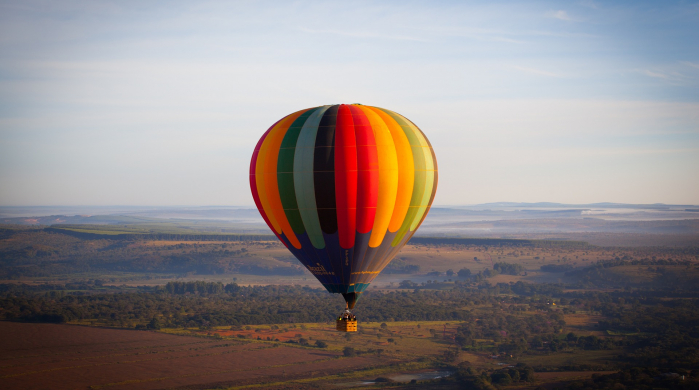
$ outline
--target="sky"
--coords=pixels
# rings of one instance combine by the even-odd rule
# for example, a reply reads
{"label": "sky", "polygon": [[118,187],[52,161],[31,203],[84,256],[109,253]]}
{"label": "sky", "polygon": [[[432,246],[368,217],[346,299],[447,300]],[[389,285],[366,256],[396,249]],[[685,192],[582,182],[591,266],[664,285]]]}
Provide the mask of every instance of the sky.
{"label": "sky", "polygon": [[462,205],[504,201],[580,203],[598,202],[699,204],[699,1],[352,1],[6,1],[0,0],[0,205],[254,205],[248,185],[248,164],[258,138],[278,119],[300,109],[326,104],[357,103],[382,107],[401,113],[420,127],[432,143],[439,163],[439,186],[434,205]]}

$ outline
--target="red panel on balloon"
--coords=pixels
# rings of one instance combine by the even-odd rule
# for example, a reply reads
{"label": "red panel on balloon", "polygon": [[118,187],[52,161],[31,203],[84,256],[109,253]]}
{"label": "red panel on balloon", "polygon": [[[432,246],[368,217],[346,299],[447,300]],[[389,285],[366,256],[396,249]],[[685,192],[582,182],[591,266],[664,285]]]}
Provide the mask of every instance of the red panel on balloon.
{"label": "red panel on balloon", "polygon": [[338,111],[335,138],[335,182],[339,240],[342,248],[348,249],[354,246],[356,227],[357,185],[357,152],[354,125],[350,108],[346,105],[341,105]]}

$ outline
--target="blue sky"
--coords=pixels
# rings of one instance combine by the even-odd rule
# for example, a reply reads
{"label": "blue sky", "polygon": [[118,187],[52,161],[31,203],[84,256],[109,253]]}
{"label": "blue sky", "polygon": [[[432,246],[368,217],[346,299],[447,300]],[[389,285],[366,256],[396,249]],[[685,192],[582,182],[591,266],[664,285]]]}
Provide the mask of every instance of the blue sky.
{"label": "blue sky", "polygon": [[247,181],[249,159],[256,141],[273,122],[298,109],[330,103],[362,103],[396,110],[416,123],[432,141],[440,166],[440,182],[435,204],[450,205],[505,201],[602,202],[699,204],[699,1],[561,2],[516,1],[410,2],[208,2],[0,1],[0,205],[253,205]]}

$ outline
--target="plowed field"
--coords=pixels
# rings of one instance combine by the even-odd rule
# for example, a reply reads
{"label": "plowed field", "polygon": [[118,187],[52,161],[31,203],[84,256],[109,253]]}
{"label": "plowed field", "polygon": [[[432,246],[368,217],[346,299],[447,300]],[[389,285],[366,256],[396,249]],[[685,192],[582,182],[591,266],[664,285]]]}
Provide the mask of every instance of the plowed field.
{"label": "plowed field", "polygon": [[176,336],[153,332],[82,327],[69,325],[0,322],[0,389],[155,389],[185,387],[196,388],[256,383],[263,383],[342,372],[376,364],[378,360],[366,357],[340,358],[337,352],[289,347],[284,345],[184,336]]}

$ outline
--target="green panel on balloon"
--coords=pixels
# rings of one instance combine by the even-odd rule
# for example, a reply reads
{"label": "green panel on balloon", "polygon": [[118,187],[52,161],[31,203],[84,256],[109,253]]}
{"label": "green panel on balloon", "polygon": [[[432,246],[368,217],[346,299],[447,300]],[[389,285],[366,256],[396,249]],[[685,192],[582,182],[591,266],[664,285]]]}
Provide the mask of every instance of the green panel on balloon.
{"label": "green panel on balloon", "polygon": [[279,193],[285,214],[295,234],[303,234],[305,230],[299,210],[294,186],[293,169],[294,158],[298,137],[302,127],[308,118],[315,110],[308,110],[293,122],[287,131],[283,140],[279,151],[277,169]]}

